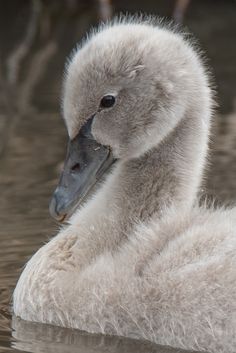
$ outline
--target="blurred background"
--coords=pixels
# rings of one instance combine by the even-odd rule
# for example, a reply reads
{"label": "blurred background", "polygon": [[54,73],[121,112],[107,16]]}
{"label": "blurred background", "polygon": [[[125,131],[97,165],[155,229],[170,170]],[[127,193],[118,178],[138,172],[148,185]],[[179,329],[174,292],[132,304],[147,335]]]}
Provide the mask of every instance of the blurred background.
{"label": "blurred background", "polygon": [[231,204],[236,202],[236,17],[236,0],[93,0],[88,1],[78,0],[13,0],[0,2],[0,352],[5,352],[5,347],[12,345],[10,337],[10,318],[9,305],[13,288],[23,265],[36,249],[57,232],[58,226],[49,216],[48,205],[51,194],[55,186],[64,156],[67,136],[60,112],[60,92],[65,60],[73,48],[91,26],[96,26],[99,21],[104,21],[121,12],[154,14],[175,21],[194,34],[208,59],[208,64],[212,69],[217,95],[218,106],[213,124],[211,143],[211,151],[205,179],[200,193],[216,200],[219,204],[224,203]]}

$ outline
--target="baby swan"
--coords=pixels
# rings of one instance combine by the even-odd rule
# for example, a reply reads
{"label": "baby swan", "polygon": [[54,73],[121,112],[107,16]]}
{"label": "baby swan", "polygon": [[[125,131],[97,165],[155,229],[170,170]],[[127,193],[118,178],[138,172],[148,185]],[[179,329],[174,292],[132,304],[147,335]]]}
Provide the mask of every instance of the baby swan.
{"label": "baby swan", "polygon": [[[25,320],[81,329],[92,332],[146,339],[160,344],[189,349],[234,353],[236,348],[236,210],[208,210],[194,206],[206,158],[212,103],[212,96],[207,74],[199,56],[188,41],[179,34],[148,21],[126,19],[103,27],[89,38],[74,54],[68,65],[64,86],[63,111],[70,140],[64,170],[51,203],[51,213],[58,218],[66,217],[83,200],[83,206],[77,208],[66,227],[55,237],[35,254],[27,264],[19,280],[14,293],[14,313]],[[101,182],[94,187],[95,183],[102,178]]]}

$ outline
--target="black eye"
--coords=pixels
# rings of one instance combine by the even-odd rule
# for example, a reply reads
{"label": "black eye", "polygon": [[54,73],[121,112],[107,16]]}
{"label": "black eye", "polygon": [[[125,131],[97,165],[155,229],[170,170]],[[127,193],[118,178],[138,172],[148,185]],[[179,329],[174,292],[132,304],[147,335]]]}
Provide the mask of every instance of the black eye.
{"label": "black eye", "polygon": [[115,97],[112,95],[108,95],[104,96],[101,100],[100,105],[100,107],[104,108],[108,108],[112,107],[115,103]]}

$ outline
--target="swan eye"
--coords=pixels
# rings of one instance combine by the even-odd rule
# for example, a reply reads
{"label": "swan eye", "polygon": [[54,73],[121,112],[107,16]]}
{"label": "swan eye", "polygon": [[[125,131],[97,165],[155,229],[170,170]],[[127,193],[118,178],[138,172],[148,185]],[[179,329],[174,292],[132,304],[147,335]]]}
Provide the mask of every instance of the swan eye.
{"label": "swan eye", "polygon": [[115,97],[112,95],[106,95],[101,99],[100,106],[102,108],[108,108],[112,107],[115,103]]}

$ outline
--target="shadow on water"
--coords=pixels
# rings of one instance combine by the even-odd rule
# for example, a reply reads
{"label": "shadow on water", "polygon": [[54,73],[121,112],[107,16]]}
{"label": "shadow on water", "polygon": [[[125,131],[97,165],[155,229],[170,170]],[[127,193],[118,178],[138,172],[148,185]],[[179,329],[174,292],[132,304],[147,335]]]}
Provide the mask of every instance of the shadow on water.
{"label": "shadow on water", "polygon": [[[90,335],[73,330],[52,327],[52,326],[29,323],[13,318],[11,330],[11,318],[10,307],[12,292],[23,265],[41,245],[57,232],[58,227],[48,215],[48,201],[54,188],[60,167],[60,162],[64,159],[66,134],[60,114],[59,103],[62,76],[65,58],[87,29],[98,20],[98,9],[93,1],[81,2],[75,0],[53,1],[48,2],[36,0],[29,1],[13,0],[9,2],[1,2],[0,7],[0,161],[1,165],[0,184],[1,201],[0,206],[0,342],[0,352],[10,352],[15,350],[31,352],[120,352],[178,352],[171,349],[126,339]],[[236,55],[235,42],[236,28],[235,21],[236,5],[235,1],[192,1],[185,15],[185,22],[200,40],[209,57],[209,63],[213,67],[219,94],[219,102],[220,108],[215,119],[211,146],[212,150],[209,169],[201,192],[222,202],[233,203],[236,199],[236,95],[234,90],[236,79]],[[133,1],[116,0],[113,9],[133,12],[137,10],[168,16],[173,12],[173,1]]]}

